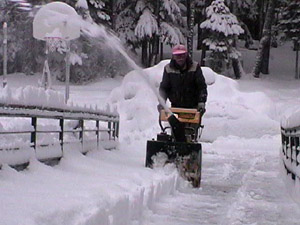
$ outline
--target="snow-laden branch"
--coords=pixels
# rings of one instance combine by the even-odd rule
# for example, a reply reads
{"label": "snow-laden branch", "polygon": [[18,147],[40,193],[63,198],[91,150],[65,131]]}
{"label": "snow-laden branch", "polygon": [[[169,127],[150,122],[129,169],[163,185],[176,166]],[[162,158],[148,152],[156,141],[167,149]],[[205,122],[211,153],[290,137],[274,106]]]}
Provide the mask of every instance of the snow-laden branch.
{"label": "snow-laden branch", "polygon": [[184,37],[180,30],[176,27],[174,27],[165,22],[162,22],[160,28],[161,37],[163,42],[168,43],[172,45],[181,44],[179,43],[184,43],[185,38]]}
{"label": "snow-laden branch", "polygon": [[142,39],[146,37],[152,37],[154,33],[155,34],[158,33],[158,25],[156,20],[154,17],[154,16],[148,8],[147,8],[145,9],[144,9],[143,13],[140,17],[137,25],[135,29],[135,34],[138,38]]}
{"label": "snow-laden branch", "polygon": [[181,12],[181,11],[177,3],[175,2],[177,1],[171,0],[164,0],[163,3],[163,7],[167,12],[169,16],[171,16],[175,14],[180,14]]}

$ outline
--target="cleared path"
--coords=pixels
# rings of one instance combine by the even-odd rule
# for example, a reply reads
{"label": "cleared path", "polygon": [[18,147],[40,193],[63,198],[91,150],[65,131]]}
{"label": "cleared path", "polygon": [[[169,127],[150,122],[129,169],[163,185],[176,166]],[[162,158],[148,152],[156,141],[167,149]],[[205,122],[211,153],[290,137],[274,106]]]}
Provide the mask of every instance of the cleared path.
{"label": "cleared path", "polygon": [[[278,150],[270,151],[253,151],[253,149],[235,149],[234,153],[228,155],[228,151],[222,154],[222,149],[218,149],[210,144],[204,144],[204,149],[203,162],[203,176],[201,189],[193,189],[183,182],[178,192],[171,196],[166,197],[157,202],[153,210],[149,210],[145,213],[143,223],[145,225],[149,225],[153,224],[158,225],[197,225],[204,224],[211,225],[215,224],[228,225],[243,225],[247,224],[268,225],[285,225],[300,224],[300,208],[288,195],[284,184],[279,175]],[[265,148],[264,141],[257,139]]]}

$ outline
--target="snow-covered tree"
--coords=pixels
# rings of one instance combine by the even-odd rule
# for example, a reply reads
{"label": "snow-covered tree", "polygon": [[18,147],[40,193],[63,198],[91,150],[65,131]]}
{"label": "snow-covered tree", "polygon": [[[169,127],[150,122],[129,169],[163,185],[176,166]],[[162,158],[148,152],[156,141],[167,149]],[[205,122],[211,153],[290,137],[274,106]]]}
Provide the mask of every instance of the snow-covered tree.
{"label": "snow-covered tree", "polygon": [[[200,29],[200,24],[206,19],[206,15],[205,10],[210,4],[211,3],[207,0],[195,0],[195,24],[197,27],[197,48],[198,50],[202,48],[202,51],[205,55],[205,46],[202,42],[204,38],[204,32],[203,34],[201,27]],[[202,64],[203,66],[203,63]]]}
{"label": "snow-covered tree", "polygon": [[117,8],[116,24],[115,31],[123,43],[127,46],[132,50],[134,51],[138,46],[138,38],[136,37],[134,32],[137,15],[135,12],[133,4],[131,4],[127,1],[125,0],[121,0],[117,2],[116,10]]}
{"label": "snow-covered tree", "polygon": [[[36,58],[34,54],[35,49],[33,45],[32,30],[32,18],[28,15],[31,9],[31,5],[25,1],[15,1],[5,0],[0,2],[0,22],[2,27],[4,22],[7,22],[8,29],[8,38],[7,42],[8,56],[8,72],[22,72],[29,73],[33,72],[36,64]],[[3,51],[0,51],[0,68],[2,67]],[[3,43],[3,34],[1,28],[0,39],[0,43]]]}
{"label": "snow-covered tree", "polygon": [[[239,51],[235,48],[235,40],[237,36],[243,33],[243,30],[239,24],[236,16],[232,14],[227,6],[225,5],[224,0],[214,0],[211,4],[206,10],[207,19],[199,26],[207,31],[208,35],[204,42],[209,48],[211,52],[209,57],[210,67],[217,72],[221,72],[225,70],[224,66],[228,66],[232,59],[238,59],[241,55]],[[239,74],[235,74],[237,78],[241,75]],[[223,64],[225,61],[226,65]]]}
{"label": "snow-covered tree", "polygon": [[162,55],[162,48],[159,49],[160,43],[165,43],[171,45],[173,45],[184,42],[184,37],[180,29],[182,22],[180,9],[176,0],[158,0],[154,1],[146,0],[139,0],[135,1],[123,1],[121,2],[125,9],[117,16],[117,31],[119,35],[129,43],[133,48],[142,47],[142,64],[147,66],[157,62],[159,51]]}
{"label": "snow-covered tree", "polygon": [[[163,0],[159,13],[160,17],[160,21],[161,21],[159,25],[160,33],[160,39],[161,43],[164,43],[171,46],[182,43],[185,43],[185,37],[183,33],[183,29],[184,25],[183,23],[181,10],[179,6],[179,3],[175,0]],[[161,54],[163,53],[161,50]]]}
{"label": "snow-covered tree", "polygon": [[282,17],[279,26],[279,31],[283,33],[283,39],[292,41],[294,45],[294,49],[296,52],[296,57],[295,74],[295,78],[298,79],[300,78],[299,70],[298,66],[299,62],[300,38],[300,1],[298,0],[290,0],[288,4],[284,9],[282,13]]}
{"label": "snow-covered tree", "polygon": [[242,37],[245,41],[245,47],[250,48],[254,41],[253,40],[253,36],[247,24],[251,25],[257,20],[259,12],[256,0],[225,0],[225,2],[229,7],[232,13],[237,17],[240,24],[244,31]]}

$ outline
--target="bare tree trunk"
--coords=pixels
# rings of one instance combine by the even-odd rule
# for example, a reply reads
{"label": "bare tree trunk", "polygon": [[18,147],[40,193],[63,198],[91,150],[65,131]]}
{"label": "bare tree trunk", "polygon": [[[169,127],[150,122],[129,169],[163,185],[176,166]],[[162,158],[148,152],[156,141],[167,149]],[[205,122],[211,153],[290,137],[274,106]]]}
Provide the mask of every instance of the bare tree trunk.
{"label": "bare tree trunk", "polygon": [[[236,79],[240,79],[241,77],[241,73],[242,73],[240,69],[241,69],[241,63],[239,62],[239,58],[233,58],[231,61],[232,64],[231,64],[233,68],[235,77]],[[239,16],[236,14],[238,14],[237,5],[237,0],[233,0],[231,6],[232,4],[232,11],[235,16]],[[237,37],[238,36],[234,37],[233,43],[233,47],[236,48],[238,39]]]}
{"label": "bare tree trunk", "polygon": [[160,61],[163,60],[164,47],[163,43],[160,43]]}
{"label": "bare tree trunk", "polygon": [[269,74],[269,60],[270,56],[271,40],[271,36],[270,38],[267,42],[265,48],[265,50],[263,52],[262,64],[261,69],[261,73],[265,74]]}
{"label": "bare tree trunk", "polygon": [[148,66],[148,43],[147,39],[144,39],[142,42],[142,65],[146,67]]}
{"label": "bare tree trunk", "polygon": [[263,35],[261,39],[259,44],[259,48],[257,52],[255,64],[254,68],[252,73],[254,77],[259,77],[260,72],[262,71],[262,68],[264,57],[268,54],[264,52],[267,51],[268,51],[268,44],[270,43],[271,37],[271,33],[272,19],[274,14],[275,2],[277,0],[269,0],[269,5],[266,16],[263,32]]}
{"label": "bare tree trunk", "polygon": [[150,48],[152,48],[150,53],[150,50],[149,52],[149,66],[153,66],[154,65],[158,62],[159,48],[159,37],[158,35],[154,35],[156,36],[152,39],[153,40],[149,42],[151,43],[149,47]]}
{"label": "bare tree trunk", "polygon": [[[158,63],[159,47],[159,40],[160,40],[158,35],[157,34],[153,37],[152,44],[152,51],[150,55],[149,53],[149,66],[152,66]],[[155,15],[157,19],[157,24],[159,28],[160,26],[160,14],[159,16],[160,8],[160,0],[156,0],[155,9]]]}
{"label": "bare tree trunk", "polygon": [[205,61],[207,46],[204,44],[202,44],[201,58],[200,63],[201,66],[205,66]]}
{"label": "bare tree trunk", "polygon": [[152,64],[151,63],[152,58],[151,58],[153,50],[153,42],[151,38],[148,42],[149,42],[148,49],[148,58],[146,67],[148,67]]}
{"label": "bare tree trunk", "polygon": [[263,30],[265,19],[264,15],[265,13],[264,14],[265,10],[265,0],[262,0],[258,1],[259,5],[258,7],[260,8],[259,13],[259,38],[261,39],[263,35]]}
{"label": "bare tree trunk", "polygon": [[[270,51],[272,44],[272,34],[270,34],[270,38],[266,44],[266,50],[264,52],[262,66],[261,72],[264,74],[269,74],[269,67]],[[273,24],[277,25],[278,22],[277,21],[275,18],[275,9],[277,5],[277,1],[273,2],[274,11],[271,17],[272,17],[271,20]],[[272,24],[271,27],[270,32],[272,32]],[[274,39],[274,34],[273,37]]]}
{"label": "bare tree trunk", "polygon": [[187,44],[188,51],[192,59],[193,55],[193,45],[194,27],[194,14],[195,8],[194,1],[192,0],[186,0],[187,8],[187,25],[188,29]]}
{"label": "bare tree trunk", "polygon": [[295,72],[295,78],[298,79],[300,78],[299,69],[299,46],[300,44],[297,42],[295,43],[296,47],[295,45],[296,51],[296,57]]}
{"label": "bare tree trunk", "polygon": [[198,36],[197,39],[197,50],[200,50],[202,45],[203,38],[202,37],[202,31],[200,27],[201,22],[200,21],[197,25]]}
{"label": "bare tree trunk", "polygon": [[[202,34],[204,34],[200,27],[201,23],[206,19],[205,13],[202,17],[202,18],[199,19],[197,26],[198,35],[197,44],[197,50],[203,49],[202,48],[202,43],[204,39],[204,35]],[[206,8],[211,4],[211,0],[205,0],[205,8]]]}
{"label": "bare tree trunk", "polygon": [[253,46],[254,40],[253,42],[253,38],[250,31],[248,27],[243,21],[239,21],[240,24],[244,31],[245,41],[245,46],[248,50],[252,44]]}
{"label": "bare tree trunk", "polygon": [[116,28],[116,11],[115,13],[116,9],[116,6],[115,1],[117,0],[110,0],[111,12],[111,26],[112,30],[114,30],[115,32]]}
{"label": "bare tree trunk", "polygon": [[236,79],[240,79],[241,77],[241,73],[239,64],[239,60],[237,59],[232,59],[232,66],[234,73]]}

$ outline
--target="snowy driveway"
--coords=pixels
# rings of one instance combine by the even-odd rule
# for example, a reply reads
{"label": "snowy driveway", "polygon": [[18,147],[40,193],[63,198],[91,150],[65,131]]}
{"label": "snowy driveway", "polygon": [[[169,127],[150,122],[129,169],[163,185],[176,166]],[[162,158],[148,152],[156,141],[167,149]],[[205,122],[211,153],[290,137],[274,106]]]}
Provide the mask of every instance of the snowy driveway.
{"label": "snowy driveway", "polygon": [[[256,149],[260,144],[251,147],[251,142],[244,140],[239,140],[242,142],[238,150],[235,143],[233,154],[223,151],[222,142],[225,148],[230,148],[230,144],[226,144],[226,140],[220,141],[218,145],[210,144],[204,144],[203,169],[202,185],[201,189],[193,189],[183,184],[175,194],[170,196],[165,197],[157,203],[152,211],[148,211],[144,219],[143,225],[201,225],[211,225],[215,224],[226,225],[243,225],[247,224],[270,225],[294,225],[299,224],[300,216],[300,211],[297,204],[288,195],[283,182],[279,175],[279,164],[278,151],[274,150],[277,146],[279,137],[274,138],[270,137],[263,140],[252,140],[262,142],[262,149]],[[240,150],[244,153],[236,153]]]}

